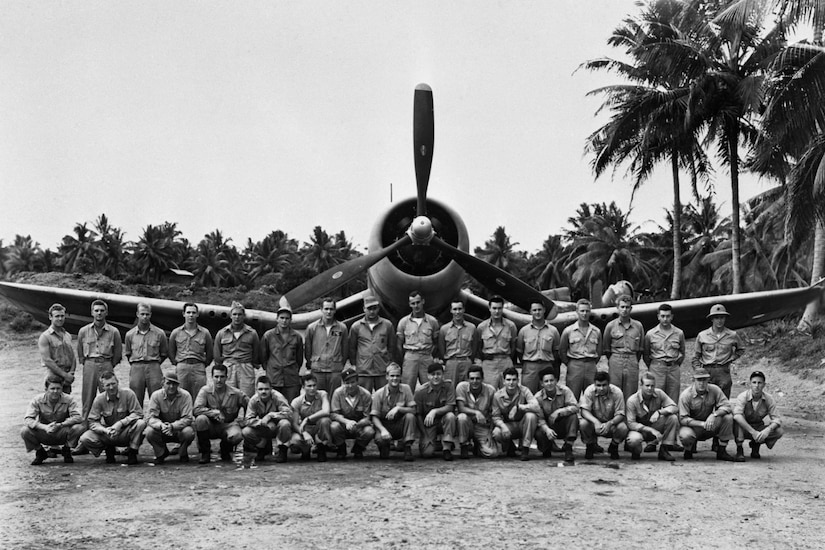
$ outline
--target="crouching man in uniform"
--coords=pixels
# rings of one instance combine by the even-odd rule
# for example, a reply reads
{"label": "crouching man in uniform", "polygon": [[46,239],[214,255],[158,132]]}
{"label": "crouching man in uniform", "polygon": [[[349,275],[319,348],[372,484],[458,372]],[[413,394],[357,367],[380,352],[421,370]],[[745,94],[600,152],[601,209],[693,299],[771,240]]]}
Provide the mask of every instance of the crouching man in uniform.
{"label": "crouching man in uniform", "polygon": [[418,417],[420,438],[419,452],[423,458],[431,458],[435,452],[437,434],[442,433],[443,459],[449,461],[453,461],[452,450],[454,443],[456,427],[455,407],[456,401],[453,383],[443,379],[444,370],[440,363],[431,363],[427,369],[428,382],[418,388],[414,395]]}
{"label": "crouching man in uniform", "polygon": [[696,442],[718,437],[717,460],[743,462],[745,457],[735,458],[726,452],[727,442],[733,437],[733,421],[730,404],[722,391],[718,386],[709,383],[710,374],[705,369],[700,367],[694,370],[694,383],[683,391],[679,399],[679,408],[681,427],[679,434],[680,440],[685,449],[683,457],[687,460],[693,458]]}
{"label": "crouching man in uniform", "polygon": [[594,383],[586,388],[582,394],[579,405],[581,414],[580,429],[582,441],[586,445],[585,458],[592,459],[596,450],[598,436],[612,438],[608,449],[610,458],[614,460],[619,459],[619,444],[627,438],[628,428],[625,418],[625,407],[624,396],[618,387],[609,383],[610,377],[609,372],[599,371],[594,375]]}
{"label": "crouching man in uniform", "polygon": [[62,454],[65,463],[73,463],[73,458],[71,452],[71,448],[77,445],[77,441],[84,431],[84,426],[80,410],[76,402],[69,394],[63,393],[64,378],[53,374],[47,377],[45,383],[45,393],[36,396],[31,400],[24,418],[24,426],[21,431],[21,436],[25,443],[27,453],[35,449],[36,455],[31,465],[41,465],[49,455],[42,445],[63,445]]}
{"label": "crouching man in uniform", "polygon": [[143,416],[143,411],[136,394],[129,388],[119,388],[118,380],[113,372],[101,373],[100,380],[104,392],[95,398],[88,416],[89,428],[80,438],[80,443],[96,457],[100,455],[101,450],[105,450],[107,464],[116,464],[115,451],[117,446],[127,446],[127,464],[132,465],[138,464],[138,453],[146,426]]}
{"label": "crouching man in uniform", "polygon": [[493,458],[499,455],[499,448],[492,436],[492,413],[493,399],[496,389],[491,385],[484,382],[484,374],[482,365],[473,365],[468,368],[467,380],[459,383],[456,388],[456,399],[458,411],[457,421],[461,459],[469,458],[470,451],[475,447],[483,458]]}
{"label": "crouching man in uniform", "polygon": [[412,445],[416,437],[416,422],[415,415],[416,407],[413,394],[409,385],[401,383],[402,371],[401,366],[394,362],[387,365],[386,374],[388,383],[373,394],[370,416],[376,431],[375,439],[381,458],[386,460],[390,455],[390,446],[394,440],[402,440],[404,447],[404,461],[413,462]]}
{"label": "crouching man in uniform", "polygon": [[294,453],[301,453],[303,461],[309,459],[313,448],[316,452],[318,463],[327,461],[326,449],[332,446],[330,411],[330,405],[327,392],[318,388],[318,378],[311,373],[302,377],[303,393],[294,399],[291,404],[293,411],[293,429],[300,437],[293,437],[291,448]]}
{"label": "crouching man in uniform", "polygon": [[669,451],[674,449],[677,431],[679,426],[677,406],[664,391],[656,387],[656,378],[651,372],[645,372],[641,378],[641,389],[629,397],[626,404],[626,417],[630,431],[627,438],[627,448],[631,451],[631,459],[638,460],[641,455],[644,442],[652,442],[653,447],[660,443],[658,460],[673,462],[673,458]]}
{"label": "crouching man in uniform", "polygon": [[536,437],[538,447],[545,458],[551,457],[554,439],[563,439],[564,461],[571,465],[574,461],[573,452],[573,444],[578,436],[579,429],[578,406],[575,397],[570,389],[563,385],[557,383],[555,366],[551,366],[544,369],[539,373],[542,389],[534,395],[540,407]]}
{"label": "crouching man in uniform", "polygon": [[515,441],[520,439],[519,448],[522,462],[529,460],[529,452],[537,425],[539,409],[538,403],[535,398],[526,387],[518,383],[518,372],[515,367],[509,367],[502,372],[504,386],[495,392],[493,399],[492,419],[495,426],[492,437],[500,444],[507,455],[512,457],[516,456]]}
{"label": "crouching man in uniform", "polygon": [[281,463],[286,462],[288,446],[293,438],[292,421],[293,414],[290,406],[282,394],[272,389],[270,378],[264,375],[258,378],[256,384],[256,393],[249,401],[246,409],[245,426],[242,430],[244,454],[242,468],[252,468],[255,457],[259,461],[263,461],[266,455],[272,453],[273,438],[278,446],[278,453],[274,462]]}
{"label": "crouching man in uniform", "polygon": [[213,382],[211,386],[205,385],[199,391],[195,400],[194,409],[195,420],[194,424],[198,440],[199,451],[201,455],[199,464],[205,464],[211,462],[211,439],[220,439],[220,452],[221,460],[225,462],[231,462],[231,451],[243,440],[241,428],[237,421],[240,409],[248,409],[249,398],[240,390],[227,384],[228,370],[225,365],[213,365],[212,370],[212,378]]}
{"label": "crouching man in uniform", "polygon": [[363,452],[375,436],[375,431],[369,417],[372,404],[372,397],[370,391],[359,385],[359,375],[355,368],[349,367],[342,372],[343,385],[334,391],[330,405],[331,431],[333,442],[337,449],[337,458],[345,459],[347,455],[346,439],[351,438],[355,439],[352,451],[356,459],[363,459]]}
{"label": "crouching man in uniform", "polygon": [[152,446],[155,453],[154,465],[163,464],[170,453],[166,445],[169,441],[180,443],[179,461],[186,464],[189,460],[188,448],[195,438],[195,432],[191,426],[194,421],[192,399],[188,392],[179,390],[179,380],[176,373],[169,373],[164,376],[163,387],[152,394],[146,413],[147,426],[144,433],[146,439]]}
{"label": "crouching man in uniform", "polygon": [[[761,458],[759,450],[763,442],[770,450],[783,435],[779,416],[776,411],[775,401],[771,395],[764,391],[765,381],[765,375],[760,371],[754,371],[750,376],[751,389],[740,393],[733,405],[734,425],[734,432],[737,448],[737,458],[744,458],[743,445],[745,439],[750,439],[751,458],[757,459]],[[766,426],[765,417],[770,421]]]}

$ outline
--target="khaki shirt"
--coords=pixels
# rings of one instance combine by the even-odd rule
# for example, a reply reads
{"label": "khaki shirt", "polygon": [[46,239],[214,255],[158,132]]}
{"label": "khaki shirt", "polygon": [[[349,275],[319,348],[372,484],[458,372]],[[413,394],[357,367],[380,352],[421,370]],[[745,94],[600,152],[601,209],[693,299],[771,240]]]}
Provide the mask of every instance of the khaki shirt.
{"label": "khaki shirt", "polygon": [[645,400],[643,392],[641,389],[629,397],[626,403],[626,416],[629,429],[636,431],[641,431],[642,427],[651,425],[650,417],[657,411],[664,408],[670,408],[673,415],[678,413],[678,409],[676,403],[661,389],[655,388],[654,395],[647,400]]}
{"label": "khaki shirt", "polygon": [[246,419],[246,426],[254,428],[262,425],[262,419],[271,412],[277,413],[277,420],[291,420],[293,412],[289,404],[281,393],[272,389],[270,400],[266,401],[261,400],[257,393],[250,398],[246,410],[245,421]]}
{"label": "khaki shirt", "polygon": [[[74,372],[76,365],[75,351],[72,342],[72,337],[66,330],[56,331],[50,326],[40,335],[38,343],[39,346],[47,345],[49,350],[49,358],[53,360],[57,366],[66,372]],[[41,357],[41,365],[46,367],[45,358]]]}
{"label": "khaki shirt", "polygon": [[451,321],[440,327],[438,337],[440,353],[444,360],[461,358],[472,359],[476,352],[478,339],[475,325],[467,321],[460,325]]}
{"label": "khaki shirt", "polygon": [[305,331],[305,355],[308,367],[317,372],[331,372],[335,369],[340,370],[348,358],[348,332],[345,324],[335,321],[328,331],[321,319],[310,324]]}
{"label": "khaki shirt", "polygon": [[174,431],[178,432],[183,429],[190,426],[194,422],[192,399],[189,393],[179,389],[175,396],[171,398],[167,397],[166,390],[162,388],[152,393],[146,413],[146,420],[149,426],[156,430],[160,430],[163,423],[170,423]]}
{"label": "khaki shirt", "polygon": [[[514,396],[509,395],[506,388],[502,387],[496,391],[493,397],[492,417],[493,423],[497,425],[519,421],[525,412],[540,413],[539,405],[535,397],[526,386],[518,385]],[[527,404],[529,408],[525,411],[518,411],[517,405]]]}
{"label": "khaki shirt", "polygon": [[361,386],[357,386],[358,391],[356,396],[352,397],[348,395],[344,386],[340,386],[333,393],[331,400],[331,419],[341,422],[347,420],[360,421],[369,418],[372,405],[372,396],[370,392]]}
{"label": "khaki shirt", "polygon": [[438,342],[439,326],[438,322],[432,315],[426,314],[420,323],[414,321],[410,315],[403,317],[399,322],[396,330],[397,340],[404,350],[428,353],[433,355]]}
{"label": "khaki shirt", "polygon": [[216,365],[254,364],[258,365],[259,358],[260,340],[257,332],[245,323],[237,338],[230,324],[216,333],[214,344],[214,361]]}
{"label": "khaki shirt", "polygon": [[691,420],[698,421],[705,421],[713,413],[720,410],[725,411],[729,414],[732,410],[729,402],[720,388],[713,384],[708,384],[708,390],[704,395],[700,395],[696,392],[695,385],[691,383],[690,387],[686,388],[680,395],[678,404],[681,425],[688,426]]}
{"label": "khaki shirt", "polygon": [[117,395],[113,398],[109,398],[108,394],[104,392],[96,396],[88,415],[89,429],[97,433],[103,433],[119,421],[124,428],[143,418],[143,410],[134,392],[127,388],[119,388]]}
{"label": "khaki shirt", "polygon": [[670,361],[680,365],[684,359],[685,351],[685,341],[684,332],[676,326],[671,325],[671,331],[667,332],[663,330],[658,325],[646,333],[643,343],[643,358],[646,364],[650,365],[652,361],[656,360],[663,361]]}
{"label": "khaki shirt", "polygon": [[124,343],[124,352],[127,358],[131,362],[144,361],[150,361],[163,362],[168,355],[168,341],[164,332],[156,326],[150,324],[148,330],[144,333],[140,332],[139,328],[135,326],[127,332]]}
{"label": "khaki shirt", "polygon": [[463,381],[457,384],[455,391],[456,397],[456,403],[461,402],[468,408],[480,411],[485,417],[489,424],[492,419],[493,398],[496,391],[495,387],[489,384],[482,382],[481,390],[478,396],[473,395],[469,381]]}
{"label": "khaki shirt", "polygon": [[549,396],[544,388],[535,393],[535,397],[539,405],[541,413],[538,420],[538,426],[543,426],[547,425],[547,421],[552,413],[558,411],[558,417],[564,417],[578,413],[579,408],[574,395],[570,389],[566,386],[561,384],[557,384],[555,393]]}
{"label": "khaki shirt", "polygon": [[173,365],[185,360],[195,360],[206,365],[212,362],[213,350],[214,343],[211,335],[208,330],[198,325],[194,334],[190,335],[183,325],[173,330],[169,339],[169,357]]}
{"label": "khaki shirt", "polygon": [[714,332],[712,328],[706,329],[697,335],[694,355],[692,359],[692,365],[695,369],[701,366],[716,365],[725,366],[740,358],[746,352],[743,340],[738,333],[724,326],[720,333]]}
{"label": "khaki shirt", "polygon": [[396,406],[407,407],[415,407],[416,405],[412,391],[409,385],[401,383],[396,391],[392,391],[389,383],[373,393],[372,398],[372,407],[370,413],[371,416],[376,416],[381,420],[385,419],[387,413]]}
{"label": "khaki shirt", "polygon": [[501,325],[493,326],[489,319],[481,322],[477,328],[477,336],[482,355],[504,355],[511,356],[515,351],[515,347],[518,331],[514,323],[508,319],[502,318]]}
{"label": "khaki shirt", "polygon": [[202,387],[199,391],[194,403],[194,416],[204,415],[215,421],[219,421],[222,413],[224,422],[229,423],[236,420],[241,408],[248,409],[249,399],[241,390],[231,386],[226,385],[222,396],[220,397],[212,385],[208,385]]}
{"label": "khaki shirt", "polygon": [[610,383],[607,392],[601,396],[596,395],[596,388],[595,384],[591,384],[584,391],[581,396],[579,406],[580,410],[588,410],[599,422],[608,422],[618,415],[625,416],[625,402],[623,394],[620,388]]}
{"label": "khaki shirt", "polygon": [[351,327],[349,333],[349,354],[350,361],[355,363],[356,372],[361,376],[385,376],[386,368],[392,360],[392,355],[396,345],[396,335],[392,323],[388,320],[380,317],[377,323],[372,329],[365,319],[357,320]]}
{"label": "khaki shirt", "polygon": [[570,359],[593,359],[598,360],[602,354],[602,335],[600,329],[593,324],[589,324],[587,328],[582,330],[579,326],[577,321],[565,328],[562,332],[559,347],[559,351],[562,362],[566,363]]}
{"label": "khaki shirt", "polygon": [[626,354],[633,353],[640,357],[642,352],[644,334],[644,328],[640,322],[630,318],[628,325],[622,324],[620,319],[617,318],[610,321],[605,328],[604,335],[604,352],[608,357],[614,353],[622,353]]}
{"label": "khaki shirt", "polygon": [[522,355],[522,361],[551,362],[555,361],[555,355],[559,353],[560,335],[557,329],[546,321],[543,326],[537,328],[531,323],[526,325],[520,329],[517,338],[516,347],[517,353]]}
{"label": "khaki shirt", "polygon": [[82,422],[82,417],[77,403],[71,395],[62,393],[59,399],[54,403],[49,402],[47,392],[34,397],[29,404],[24,419],[24,424],[31,429],[36,429],[39,424],[50,424],[54,422],[62,423],[66,426],[74,425]]}
{"label": "khaki shirt", "polygon": [[110,360],[114,366],[121,362],[122,356],[122,340],[119,332],[111,325],[106,323],[99,333],[92,322],[79,330],[77,340],[77,348],[78,354],[81,364],[84,364],[87,359],[96,357]]}

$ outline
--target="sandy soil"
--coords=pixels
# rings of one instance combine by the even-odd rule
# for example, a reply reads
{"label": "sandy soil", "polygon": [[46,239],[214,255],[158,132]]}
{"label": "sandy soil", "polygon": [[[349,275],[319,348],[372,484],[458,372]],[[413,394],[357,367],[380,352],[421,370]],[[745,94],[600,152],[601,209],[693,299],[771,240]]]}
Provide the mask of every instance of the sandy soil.
{"label": "sandy soil", "polygon": [[[566,547],[623,548],[634,545],[640,548],[821,548],[825,526],[825,430],[822,387],[780,371],[762,359],[755,366],[766,372],[770,390],[779,398],[788,435],[760,461],[735,464],[716,462],[704,442],[695,461],[665,464],[648,455],[638,462],[610,460],[604,455],[585,462],[581,443],[576,445],[576,466],[562,468],[558,459],[534,459],[527,463],[507,459],[455,461],[426,460],[404,463],[399,455],[389,462],[379,461],[373,446],[364,461],[274,464],[268,461],[256,470],[237,471],[229,465],[178,464],[176,457],[160,468],[147,464],[152,450],[144,443],[139,467],[109,466],[90,456],[79,457],[71,466],[54,459],[39,467],[32,467],[18,434],[27,401],[42,389],[43,371],[36,359],[36,334],[20,336],[0,334],[0,371],[5,382],[0,389],[0,459],[4,465],[0,479],[0,548],[185,548],[198,549],[221,548],[557,548]],[[741,368],[733,393],[741,392],[746,374]],[[116,369],[121,380],[127,380],[127,366]]]}

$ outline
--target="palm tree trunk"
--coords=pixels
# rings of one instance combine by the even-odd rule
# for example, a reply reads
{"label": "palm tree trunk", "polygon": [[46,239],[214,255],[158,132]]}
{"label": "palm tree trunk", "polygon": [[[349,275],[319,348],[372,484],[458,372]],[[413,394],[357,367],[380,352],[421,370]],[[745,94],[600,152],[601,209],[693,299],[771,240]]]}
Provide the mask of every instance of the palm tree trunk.
{"label": "palm tree trunk", "polygon": [[740,218],[739,213],[740,208],[739,197],[738,174],[738,128],[729,132],[728,142],[730,159],[732,215],[731,217],[732,233],[732,293],[736,294],[741,292],[740,256],[741,244]]}
{"label": "palm tree trunk", "polygon": [[681,277],[682,266],[681,259],[681,209],[678,160],[677,151],[672,151],[671,157],[673,180],[673,228],[672,232],[673,240],[673,272],[671,294],[670,298],[674,300],[679,299],[680,295]]}
{"label": "palm tree trunk", "polygon": [[[825,224],[820,220],[816,225],[814,240],[814,250],[811,274],[811,282],[814,282],[825,276]],[[823,302],[821,294],[820,299],[812,302],[807,306],[797,327],[798,330],[808,332],[815,321],[819,319],[820,315],[820,308]]]}

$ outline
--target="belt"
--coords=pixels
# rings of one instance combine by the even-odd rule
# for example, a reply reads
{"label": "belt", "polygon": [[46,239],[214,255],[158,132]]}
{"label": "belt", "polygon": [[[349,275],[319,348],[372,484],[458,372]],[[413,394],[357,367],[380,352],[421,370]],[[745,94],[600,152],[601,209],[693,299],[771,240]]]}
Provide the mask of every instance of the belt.
{"label": "belt", "polygon": [[432,355],[432,351],[424,350],[405,349],[405,353],[409,353],[427,355]]}
{"label": "belt", "polygon": [[97,363],[110,362],[113,360],[110,358],[108,358],[96,356],[97,357],[89,357],[85,360],[90,361]]}
{"label": "belt", "polygon": [[497,354],[482,354],[482,358],[486,360],[511,357],[509,356],[511,355],[504,353],[501,353]]}
{"label": "belt", "polygon": [[666,366],[671,366],[675,364],[676,364],[676,360],[655,359],[654,359],[654,361],[664,364]]}
{"label": "belt", "polygon": [[590,357],[578,358],[570,357],[568,356],[570,360],[573,360],[587,362],[591,362],[595,363],[599,361],[597,360],[599,359]]}
{"label": "belt", "polygon": [[195,358],[186,358],[179,361],[178,360],[179,363],[192,364],[205,364],[204,360],[199,359]]}
{"label": "belt", "polygon": [[629,351],[619,351],[615,352],[611,352],[612,354],[613,355],[630,356],[634,356],[638,353],[637,352]]}
{"label": "belt", "polygon": [[456,356],[452,357],[446,358],[446,360],[468,360],[471,358],[468,356]]}
{"label": "belt", "polygon": [[129,362],[130,364],[147,363],[158,363],[161,361],[158,359],[143,359],[139,360],[130,360]]}
{"label": "belt", "polygon": [[730,363],[723,364],[719,364],[717,363],[715,364],[711,364],[703,365],[704,368],[725,368],[730,366]]}

